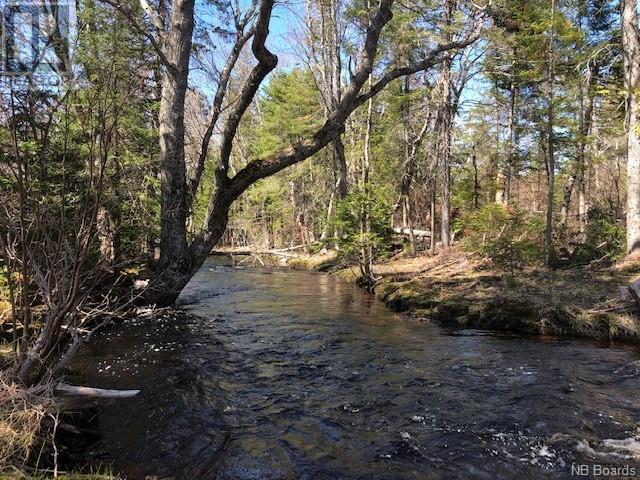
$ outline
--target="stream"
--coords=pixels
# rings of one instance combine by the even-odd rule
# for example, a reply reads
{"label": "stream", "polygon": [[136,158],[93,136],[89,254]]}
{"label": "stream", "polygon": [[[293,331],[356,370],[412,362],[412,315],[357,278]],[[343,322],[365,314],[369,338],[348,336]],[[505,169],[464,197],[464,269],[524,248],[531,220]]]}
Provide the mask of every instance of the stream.
{"label": "stream", "polygon": [[180,296],[181,310],[141,316],[98,333],[71,365],[75,382],[105,388],[142,389],[138,397],[101,403],[92,408],[93,424],[99,435],[83,452],[86,463],[111,466],[128,478],[249,479],[511,479],[570,478],[572,465],[584,464],[640,470],[636,425],[640,419],[640,348],[628,346],[610,346],[595,342],[549,338],[527,338],[475,330],[452,330],[389,311],[373,297],[331,274],[235,268],[230,263],[210,259]]}

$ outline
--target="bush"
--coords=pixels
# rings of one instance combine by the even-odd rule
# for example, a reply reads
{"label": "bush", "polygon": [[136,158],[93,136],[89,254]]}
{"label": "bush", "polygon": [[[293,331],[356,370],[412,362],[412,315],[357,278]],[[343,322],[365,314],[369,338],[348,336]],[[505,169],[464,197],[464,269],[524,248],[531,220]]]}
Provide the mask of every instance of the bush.
{"label": "bush", "polygon": [[527,264],[538,262],[543,258],[543,243],[544,225],[540,218],[536,217],[528,218],[523,210],[494,204],[488,204],[480,209],[469,213],[460,220],[457,227],[463,232],[462,244],[468,250],[479,253],[492,259],[496,264],[509,269],[512,273],[517,268],[521,268]]}
{"label": "bush", "polygon": [[575,248],[570,258],[572,263],[587,263],[591,261],[605,257],[615,260],[623,257],[626,252],[626,234],[625,229],[616,223],[615,219],[605,212],[598,208],[594,208],[589,211],[586,229],[584,237],[584,242],[578,244]]}
{"label": "bush", "polygon": [[[332,227],[340,234],[335,242],[339,248],[339,258],[354,260],[363,249],[371,251],[374,256],[378,255],[387,250],[391,242],[391,231],[389,224],[391,209],[383,190],[375,187],[375,185],[370,185],[365,188],[353,189],[346,198],[338,202],[336,206],[336,212]],[[364,232],[362,226],[363,216],[366,211],[370,228]]]}

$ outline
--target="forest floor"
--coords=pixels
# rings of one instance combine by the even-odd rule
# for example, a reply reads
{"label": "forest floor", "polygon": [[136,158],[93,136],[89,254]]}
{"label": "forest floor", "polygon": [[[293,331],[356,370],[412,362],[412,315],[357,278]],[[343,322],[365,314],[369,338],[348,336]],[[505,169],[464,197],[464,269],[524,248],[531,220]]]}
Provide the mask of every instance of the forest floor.
{"label": "forest floor", "polygon": [[[604,266],[595,264],[567,269],[528,268],[511,272],[499,269],[490,261],[457,249],[434,256],[397,257],[374,264],[374,274],[378,278],[375,295],[391,309],[407,312],[418,318],[448,326],[489,329],[527,334],[569,336],[640,343],[640,317],[637,306],[626,287],[640,277],[640,261]],[[328,270],[332,264],[336,274],[348,280],[357,282],[359,274],[358,268],[341,268],[336,266],[335,255],[328,253],[291,259],[286,263],[296,268],[305,267],[317,270]]]}

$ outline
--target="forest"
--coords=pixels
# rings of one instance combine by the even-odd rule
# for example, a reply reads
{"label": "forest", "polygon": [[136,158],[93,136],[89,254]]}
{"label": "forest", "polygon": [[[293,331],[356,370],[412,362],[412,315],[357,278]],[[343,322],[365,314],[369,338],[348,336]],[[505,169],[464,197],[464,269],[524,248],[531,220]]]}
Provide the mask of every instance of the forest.
{"label": "forest", "polygon": [[213,253],[240,256],[256,265],[329,271],[395,309],[450,325],[540,335],[553,335],[637,343],[640,337],[640,39],[637,0],[145,0],[3,1],[0,85],[0,453],[0,472],[32,472],[37,448],[54,449],[47,467],[58,475],[56,399],[62,395],[109,395],[111,391],[68,385],[76,356],[97,336],[145,312],[169,312]]}

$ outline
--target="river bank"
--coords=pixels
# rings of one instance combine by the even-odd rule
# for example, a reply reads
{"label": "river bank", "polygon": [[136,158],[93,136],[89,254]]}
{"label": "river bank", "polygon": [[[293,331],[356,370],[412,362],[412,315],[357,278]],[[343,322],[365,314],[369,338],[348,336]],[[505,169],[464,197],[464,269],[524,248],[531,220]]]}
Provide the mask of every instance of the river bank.
{"label": "river bank", "polygon": [[[377,281],[375,296],[394,311],[407,312],[414,317],[446,326],[465,328],[477,328],[533,335],[554,335],[636,343],[640,342],[640,321],[636,304],[626,288],[640,277],[640,264],[636,262],[609,266],[596,265],[556,270],[533,268],[510,272],[499,269],[489,261],[456,249],[445,254],[399,258],[378,262],[373,266]],[[340,266],[335,254],[327,253],[287,258],[285,263],[289,267],[332,272],[349,281],[358,283],[359,269]]]}

